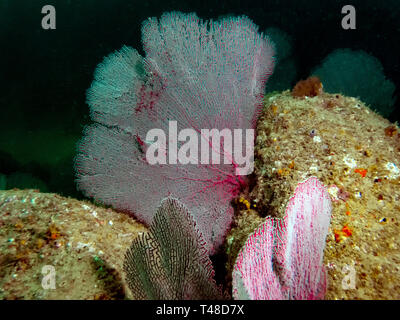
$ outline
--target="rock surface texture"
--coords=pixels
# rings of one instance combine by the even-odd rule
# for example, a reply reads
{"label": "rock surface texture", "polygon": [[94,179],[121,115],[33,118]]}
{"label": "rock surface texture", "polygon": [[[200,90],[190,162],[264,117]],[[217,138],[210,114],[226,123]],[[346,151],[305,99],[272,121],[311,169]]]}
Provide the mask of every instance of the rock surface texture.
{"label": "rock surface texture", "polygon": [[263,221],[265,216],[283,217],[289,199],[292,195],[298,183],[311,176],[317,177],[326,187],[331,196],[333,208],[331,224],[328,235],[324,259],[327,271],[328,285],[326,299],[400,299],[400,226],[400,139],[399,128],[369,109],[358,99],[335,94],[322,93],[314,97],[294,97],[287,91],[280,94],[273,94],[265,97],[265,109],[258,122],[255,152],[255,185],[249,194],[243,195],[249,204],[247,209],[240,210],[235,219],[235,224],[227,238],[226,249],[228,256],[227,268],[229,275],[237,254],[249,234]]}
{"label": "rock surface texture", "polygon": [[[0,192],[0,299],[123,299],[131,296],[126,284],[122,268],[124,255],[134,238],[141,232],[146,232],[145,228],[129,216],[82,201],[64,197],[54,194],[40,193],[34,190],[9,190]],[[51,269],[55,274],[54,290],[51,281]]]}

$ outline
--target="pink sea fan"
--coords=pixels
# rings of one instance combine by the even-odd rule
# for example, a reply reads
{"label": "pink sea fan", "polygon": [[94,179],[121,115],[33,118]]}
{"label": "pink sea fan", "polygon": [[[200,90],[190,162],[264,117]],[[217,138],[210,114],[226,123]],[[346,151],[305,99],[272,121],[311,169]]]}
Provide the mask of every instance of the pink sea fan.
{"label": "pink sea fan", "polygon": [[317,178],[312,177],[297,186],[294,196],[289,201],[284,219],[282,220],[268,217],[265,222],[249,237],[245,245],[241,250],[237,258],[233,273],[233,296],[237,299],[261,299],[265,300],[274,299],[322,299],[326,291],[326,276],[323,264],[323,253],[331,216],[331,201],[329,195]]}
{"label": "pink sea fan", "polygon": [[[172,196],[180,200],[190,209],[199,228],[205,239],[209,253],[213,253],[222,242],[225,234],[231,223],[233,211],[229,201],[237,195],[244,184],[243,177],[235,175],[236,163],[225,164],[173,163],[150,165],[146,160],[145,154],[155,141],[146,141],[146,134],[152,129],[161,129],[168,134],[170,121],[176,121],[178,133],[188,128],[200,133],[201,129],[253,129],[262,104],[264,87],[273,67],[273,48],[270,42],[247,17],[224,18],[218,21],[202,21],[194,14],[174,12],[164,14],[160,19],[150,18],[144,22],[142,29],[143,42],[146,58],[141,57],[136,50],[125,46],[104,59],[95,72],[95,79],[87,94],[92,120],[96,122],[85,129],[84,136],[79,145],[76,159],[77,185],[85,194],[114,207],[134,214],[138,219],[150,225],[158,204],[164,197]],[[221,139],[220,154],[232,158]],[[199,154],[190,154],[192,160],[199,160]],[[211,138],[204,143],[210,145]],[[246,147],[244,138],[241,143]]]}

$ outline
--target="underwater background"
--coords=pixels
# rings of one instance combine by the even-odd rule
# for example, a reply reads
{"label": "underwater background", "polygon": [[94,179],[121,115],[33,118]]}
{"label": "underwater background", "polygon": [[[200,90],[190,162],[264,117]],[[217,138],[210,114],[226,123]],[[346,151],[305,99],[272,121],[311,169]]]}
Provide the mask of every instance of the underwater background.
{"label": "underwater background", "polygon": [[[400,55],[400,2],[396,0],[373,1],[363,0],[350,1],[357,13],[356,30],[343,30],[341,26],[341,9],[348,1],[327,0],[319,1],[302,0],[238,1],[166,1],[100,0],[16,1],[0,0],[0,30],[2,47],[0,51],[0,79],[1,89],[0,102],[2,113],[0,120],[0,188],[37,188],[45,192],[54,192],[77,198],[82,198],[74,183],[73,159],[76,151],[76,144],[81,137],[83,126],[89,122],[85,93],[92,81],[95,67],[107,55],[127,44],[143,54],[140,29],[143,21],[149,17],[158,16],[167,11],[196,12],[199,17],[206,20],[226,15],[247,15],[263,31],[270,27],[279,39],[278,50],[283,48],[277,58],[287,63],[280,68],[279,63],[275,74],[267,84],[278,84],[276,90],[290,89],[298,80],[307,78],[314,69],[319,66],[327,55],[339,48],[362,50],[378,59],[383,68],[383,73],[394,85],[394,94],[384,115],[392,122],[399,121]],[[41,9],[46,3],[56,7],[56,30],[44,30],[41,26]],[[358,78],[359,72],[349,72],[348,83],[356,87],[362,82],[380,83],[378,75],[373,72]],[[361,100],[367,101],[369,96],[360,96]],[[374,94],[374,90],[368,90],[365,95]]]}
{"label": "underwater background", "polygon": [[[0,30],[2,43],[0,73],[2,115],[0,119],[0,190],[19,189],[37,189],[43,192],[13,190],[0,192],[1,200],[0,238],[5,239],[0,250],[6,252],[0,259],[0,266],[8,266],[0,271],[0,297],[13,298],[50,298],[35,287],[24,296],[25,287],[42,262],[53,262],[66,280],[69,270],[79,279],[85,279],[84,274],[95,268],[97,277],[109,279],[108,264],[122,270],[122,257],[131,242],[129,235],[142,233],[145,229],[134,220],[114,212],[109,208],[78,200],[86,198],[77,188],[74,159],[79,152],[77,145],[84,135],[83,129],[92,122],[87,101],[87,91],[92,85],[96,68],[105,57],[127,45],[145,56],[142,41],[142,23],[150,17],[160,17],[166,12],[194,13],[204,21],[246,15],[274,42],[276,51],[274,72],[266,84],[264,110],[257,126],[255,181],[233,203],[235,219],[224,243],[224,254],[212,258],[218,284],[225,282],[231,293],[231,276],[237,254],[249,234],[265,220],[266,214],[281,217],[286,203],[297,183],[305,178],[304,173],[317,175],[326,186],[334,204],[333,219],[328,237],[329,242],[325,254],[330,280],[335,280],[335,270],[350,259],[360,264],[362,289],[354,295],[343,293],[335,281],[326,298],[397,298],[400,291],[397,280],[399,255],[397,215],[400,207],[398,158],[400,149],[399,119],[400,55],[400,2],[396,0],[373,1],[359,0],[349,3],[356,9],[356,28],[347,30],[342,27],[342,9],[349,2],[332,0],[210,1],[147,1],[115,0],[12,1],[0,0]],[[118,273],[111,281],[111,296],[84,292],[64,297],[124,298]],[[56,30],[42,29],[42,7],[51,4],[56,10]],[[97,253],[86,265],[78,263],[82,249]],[[322,80],[323,92],[319,81],[298,82],[315,74]],[[66,256],[79,268],[63,262]],[[385,118],[369,111],[366,105]],[[373,274],[376,265],[382,269]],[[78,254],[70,255],[73,248]]]}

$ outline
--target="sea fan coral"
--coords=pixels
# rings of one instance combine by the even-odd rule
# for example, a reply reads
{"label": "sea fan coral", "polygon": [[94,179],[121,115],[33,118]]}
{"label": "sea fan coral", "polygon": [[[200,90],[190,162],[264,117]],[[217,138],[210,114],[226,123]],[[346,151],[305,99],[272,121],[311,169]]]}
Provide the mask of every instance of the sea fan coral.
{"label": "sea fan coral", "polygon": [[[91,109],[91,118],[96,122],[86,128],[76,158],[77,184],[85,194],[121,210],[128,211],[147,224],[151,223],[158,203],[166,196],[173,196],[183,202],[191,211],[206,241],[209,252],[213,253],[222,242],[232,220],[233,210],[230,204],[231,199],[237,195],[245,180],[236,174],[238,163],[208,164],[199,163],[200,153],[190,154],[189,165],[172,160],[165,164],[149,164],[145,152],[160,142],[146,138],[149,131],[153,129],[169,132],[169,124],[175,121],[177,132],[188,129],[198,133],[203,129],[213,130],[210,139],[201,135],[201,144],[209,148],[218,137],[219,152],[212,148],[217,155],[232,158],[232,151],[227,149],[219,134],[222,130],[253,129],[262,105],[265,84],[273,68],[273,47],[269,41],[247,17],[225,18],[219,21],[202,22],[195,14],[165,13],[160,19],[150,18],[143,25],[143,46],[147,56],[144,60],[133,48],[125,47],[105,58],[95,71],[95,79],[88,93],[88,103]],[[247,150],[250,143],[246,139],[240,140],[241,150]],[[181,140],[174,148],[179,149],[186,141]],[[174,143],[167,139],[168,148]]]}
{"label": "sea fan coral", "polygon": [[324,88],[326,92],[335,93],[341,93],[348,96],[358,97],[382,115],[387,117],[392,111],[395,100],[394,96],[395,86],[390,80],[385,77],[383,66],[377,58],[361,50],[357,51],[349,49],[337,49],[328,55],[324,60],[321,65],[313,70],[312,75],[318,76],[324,84]]}
{"label": "sea fan coral", "polygon": [[129,286],[135,299],[172,299],[176,300],[189,299],[222,299],[223,295],[213,279],[214,272],[211,261],[208,256],[204,240],[188,210],[177,199],[167,198],[162,201],[156,213],[148,233],[139,235],[133,242],[125,257],[124,268]]}

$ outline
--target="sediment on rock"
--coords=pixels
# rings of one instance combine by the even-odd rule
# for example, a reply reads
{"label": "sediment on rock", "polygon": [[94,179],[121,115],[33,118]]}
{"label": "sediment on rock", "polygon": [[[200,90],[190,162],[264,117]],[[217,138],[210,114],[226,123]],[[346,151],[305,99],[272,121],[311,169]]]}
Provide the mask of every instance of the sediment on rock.
{"label": "sediment on rock", "polygon": [[226,248],[229,257],[227,265],[229,275],[238,252],[249,234],[258,226],[265,216],[283,217],[287,203],[298,183],[311,176],[317,177],[326,187],[332,198],[333,208],[330,230],[327,239],[324,261],[327,270],[328,288],[326,299],[400,299],[400,237],[399,215],[400,211],[400,132],[398,127],[374,112],[356,98],[324,93],[314,97],[296,98],[287,91],[280,94],[273,94],[266,97],[264,110],[258,122],[255,149],[255,186],[248,196],[248,201],[257,205],[248,210],[241,210],[235,219],[235,226],[227,237]]}

